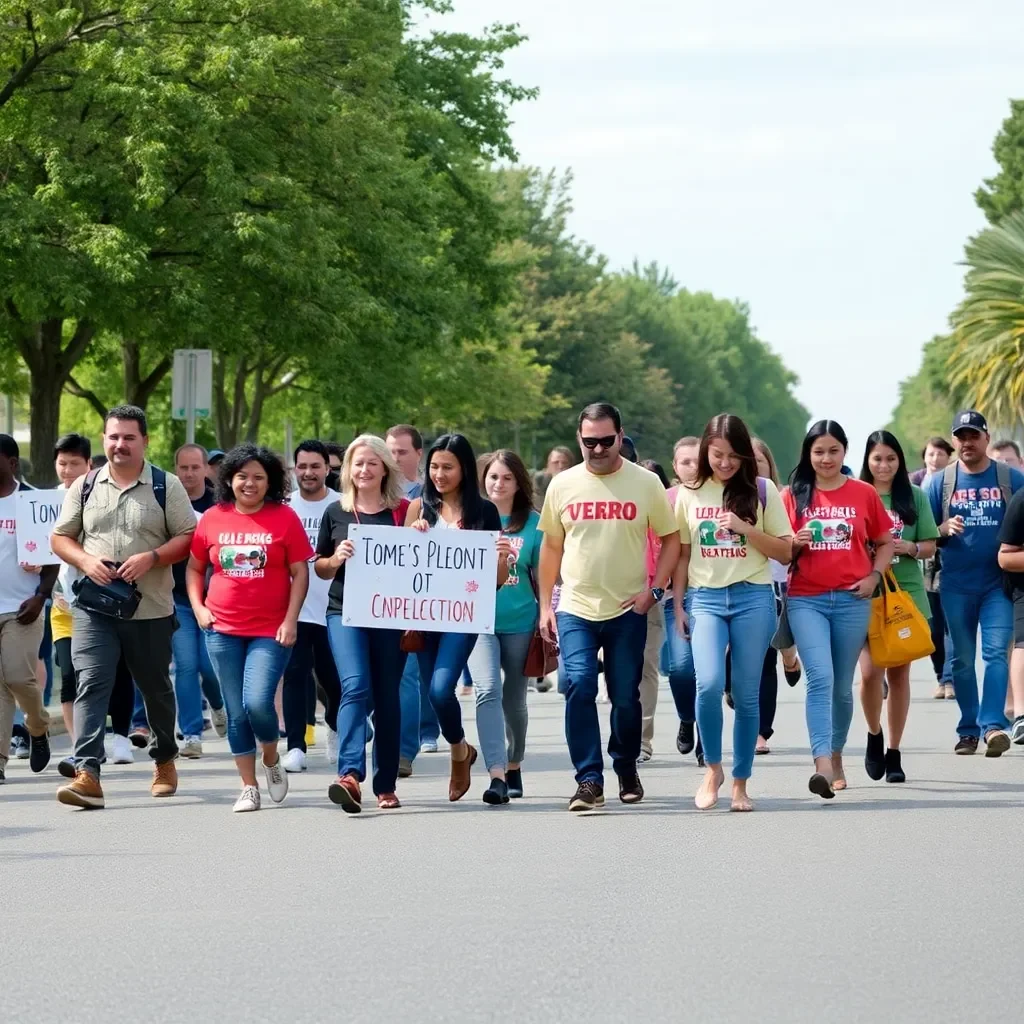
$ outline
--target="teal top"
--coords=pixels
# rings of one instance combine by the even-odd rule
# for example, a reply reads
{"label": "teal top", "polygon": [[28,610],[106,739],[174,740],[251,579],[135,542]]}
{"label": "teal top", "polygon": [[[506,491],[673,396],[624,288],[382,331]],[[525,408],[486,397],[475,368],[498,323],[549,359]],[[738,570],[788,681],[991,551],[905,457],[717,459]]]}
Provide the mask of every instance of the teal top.
{"label": "teal top", "polygon": [[513,556],[509,561],[509,577],[497,594],[495,632],[501,634],[529,633],[535,630],[539,615],[537,599],[530,581],[530,571],[536,577],[543,534],[538,528],[540,517],[536,511],[531,510],[525,525],[518,533],[507,533],[509,517],[501,516],[502,527],[512,546]]}
{"label": "teal top", "polygon": [[[919,542],[937,539],[938,533],[930,505],[926,496],[920,488],[913,486],[912,490],[918,520],[913,524],[906,524],[892,508],[891,494],[880,495],[882,502],[889,514],[893,524],[891,531],[894,540],[902,540],[910,542]],[[931,618],[930,606],[923,582],[921,563],[911,556],[893,555],[891,569],[901,587],[909,593],[926,618]]]}

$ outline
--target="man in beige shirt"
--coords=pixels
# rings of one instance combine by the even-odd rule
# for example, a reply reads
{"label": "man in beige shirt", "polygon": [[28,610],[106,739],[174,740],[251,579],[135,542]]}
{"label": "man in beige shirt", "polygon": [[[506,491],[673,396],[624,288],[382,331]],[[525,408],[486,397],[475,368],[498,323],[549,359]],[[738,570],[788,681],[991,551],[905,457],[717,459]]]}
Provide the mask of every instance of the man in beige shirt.
{"label": "man in beige shirt", "polygon": [[[73,607],[72,659],[79,684],[74,707],[76,774],[74,780],[57,791],[59,802],[88,809],[105,806],[99,779],[107,708],[121,652],[143,698],[155,742],[149,751],[156,763],[151,791],[154,796],[171,796],[176,790],[175,698],[169,672],[174,618],[172,564],[186,558],[196,521],[187,493],[178,478],[152,466],[144,459],[148,440],[145,412],[129,404],[112,409],[105,419],[103,444],[108,464],[71,484],[51,540],[54,553],[101,586],[117,579],[135,583],[142,598],[132,619],[124,620]],[[91,486],[84,503],[82,486]]]}

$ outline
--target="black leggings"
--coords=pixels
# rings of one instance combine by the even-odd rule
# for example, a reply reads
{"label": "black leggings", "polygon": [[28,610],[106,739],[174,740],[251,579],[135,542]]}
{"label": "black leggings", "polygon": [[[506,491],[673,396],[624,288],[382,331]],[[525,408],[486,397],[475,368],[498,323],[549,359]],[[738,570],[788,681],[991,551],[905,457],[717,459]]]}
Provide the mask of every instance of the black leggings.
{"label": "black leggings", "polygon": [[[767,740],[774,732],[773,725],[777,707],[778,681],[777,673],[778,651],[769,645],[763,664],[759,690],[759,735]],[[731,692],[731,658],[727,652],[726,661],[726,680],[725,689],[727,693]]]}
{"label": "black leggings", "polygon": [[[118,664],[113,688],[108,706],[112,729],[115,734],[126,737],[130,731],[132,714],[134,706],[134,683],[122,656]],[[62,704],[74,702],[77,692],[77,680],[71,657],[71,637],[56,640],[54,644],[56,660],[61,674],[60,700]]]}

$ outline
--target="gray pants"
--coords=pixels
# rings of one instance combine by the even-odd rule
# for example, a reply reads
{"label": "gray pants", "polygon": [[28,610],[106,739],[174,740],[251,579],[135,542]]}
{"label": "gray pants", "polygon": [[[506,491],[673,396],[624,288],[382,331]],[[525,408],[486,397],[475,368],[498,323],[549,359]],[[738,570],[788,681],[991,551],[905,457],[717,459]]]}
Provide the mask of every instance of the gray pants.
{"label": "gray pants", "polygon": [[[468,662],[477,696],[477,729],[487,768],[505,764],[505,756],[497,756],[496,747],[501,744],[500,731],[496,737],[493,723],[500,721],[503,711],[505,740],[507,744],[507,763],[520,763],[524,758],[528,720],[527,697],[527,679],[523,671],[532,633],[480,635]],[[498,692],[501,696],[500,711],[496,703]],[[497,715],[492,714],[491,707],[498,711]]]}
{"label": "gray pants", "polygon": [[174,617],[121,621],[74,608],[73,613],[72,658],[77,678],[77,693],[74,704],[75,757],[81,760],[79,765],[98,777],[104,749],[104,737],[108,706],[121,653],[144,700],[147,717],[155,739],[149,753],[159,764],[174,759],[178,751],[175,739],[176,702],[170,676],[171,646]]}

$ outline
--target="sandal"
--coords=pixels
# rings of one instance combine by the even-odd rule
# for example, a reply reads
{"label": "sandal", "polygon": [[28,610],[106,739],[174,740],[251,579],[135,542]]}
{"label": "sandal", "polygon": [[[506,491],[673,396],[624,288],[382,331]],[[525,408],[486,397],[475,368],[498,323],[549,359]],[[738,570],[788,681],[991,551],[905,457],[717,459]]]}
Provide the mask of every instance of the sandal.
{"label": "sandal", "polygon": [[395,793],[384,793],[378,795],[377,800],[378,809],[385,810],[401,808],[401,805]]}

